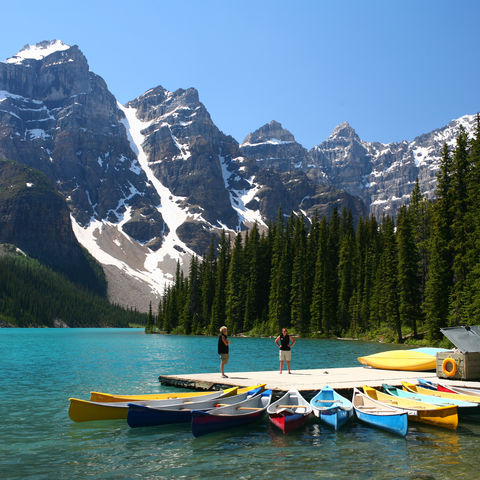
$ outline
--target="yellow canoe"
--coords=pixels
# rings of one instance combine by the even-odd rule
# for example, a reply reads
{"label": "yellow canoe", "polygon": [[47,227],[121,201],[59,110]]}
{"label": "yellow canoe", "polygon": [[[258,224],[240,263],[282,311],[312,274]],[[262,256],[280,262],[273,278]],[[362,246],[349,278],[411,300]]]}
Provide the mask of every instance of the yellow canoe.
{"label": "yellow canoe", "polygon": [[436,356],[414,350],[390,350],[362,357],[358,357],[357,359],[361,364],[380,369],[411,371],[415,371],[434,370],[436,367]]}
{"label": "yellow canoe", "polygon": [[409,420],[454,430],[458,425],[458,409],[456,405],[446,406],[439,406],[420,401],[397,397],[381,392],[373,388],[367,386],[363,386],[364,393],[373,399],[381,402],[407,411]]}
{"label": "yellow canoe", "polygon": [[119,402],[129,402],[137,400],[163,400],[179,398],[199,397],[201,396],[210,394],[216,391],[188,392],[173,392],[149,394],[134,394],[130,395],[120,394],[111,394],[92,391],[90,394],[90,401],[97,402],[106,402],[110,403]]}
{"label": "yellow canoe", "polygon": [[258,388],[264,389],[265,384],[241,388],[235,387],[220,391],[210,392],[207,394],[199,396],[191,396],[179,398],[136,400],[131,399],[121,402],[95,402],[74,398],[70,398],[69,417],[76,422],[99,420],[126,419],[128,412],[128,404],[134,402],[138,404],[149,405],[170,405],[182,403],[190,403],[211,398],[231,396]]}
{"label": "yellow canoe", "polygon": [[402,381],[402,385],[404,390],[424,395],[428,395],[440,398],[458,400],[479,404],[480,400],[478,396],[445,392],[424,388],[408,382]]}
{"label": "yellow canoe", "polygon": [[[76,422],[99,420],[126,419],[128,412],[128,404],[133,401],[119,402],[95,402],[74,398],[70,398],[69,417]],[[199,397],[185,397],[180,399],[150,400],[135,400],[136,403],[148,405],[165,405],[183,403],[190,403]],[[237,394],[238,387],[235,387],[221,391],[218,391],[201,397],[202,399],[213,398],[218,398]]]}

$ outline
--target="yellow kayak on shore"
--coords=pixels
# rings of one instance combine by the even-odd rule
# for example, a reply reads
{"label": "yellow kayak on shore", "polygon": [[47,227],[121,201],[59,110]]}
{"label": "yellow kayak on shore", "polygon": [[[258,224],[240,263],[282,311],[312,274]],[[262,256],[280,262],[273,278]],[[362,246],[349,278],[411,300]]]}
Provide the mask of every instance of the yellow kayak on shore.
{"label": "yellow kayak on shore", "polygon": [[408,415],[408,419],[413,421],[454,430],[458,425],[458,408],[456,405],[442,406],[431,404],[416,400],[393,396],[379,391],[371,387],[363,386],[364,393],[373,399],[392,406],[405,410]]}
{"label": "yellow kayak on shore", "polygon": [[417,371],[434,370],[436,367],[436,356],[414,349],[410,350],[396,350],[386,351],[362,357],[358,357],[357,359],[361,364],[380,369],[411,371]]}

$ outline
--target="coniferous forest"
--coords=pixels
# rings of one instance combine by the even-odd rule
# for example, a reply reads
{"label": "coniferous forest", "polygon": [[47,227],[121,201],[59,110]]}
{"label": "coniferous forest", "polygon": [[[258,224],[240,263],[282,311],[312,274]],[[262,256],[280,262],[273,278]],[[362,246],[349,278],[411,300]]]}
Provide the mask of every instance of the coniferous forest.
{"label": "coniferous forest", "polygon": [[[52,270],[34,259],[21,255],[0,255],[0,324],[4,323],[12,326],[23,327],[54,327],[56,321],[60,321],[71,327],[128,327],[134,325],[145,325],[148,318],[146,314],[111,304],[105,297],[88,290],[80,285],[74,283],[61,274]],[[16,247],[11,247],[13,253]]]}
{"label": "coniferous forest", "polygon": [[480,121],[477,115],[475,137],[470,141],[465,130],[460,129],[454,148],[444,146],[434,201],[423,197],[417,182],[412,192],[409,206],[400,209],[395,220],[386,214],[380,222],[373,217],[362,219],[354,226],[350,212],[333,210],[330,217],[307,219],[300,215],[279,213],[277,220],[261,233],[257,226],[232,238],[224,234],[217,245],[212,242],[203,259],[193,258],[187,275],[178,266],[174,283],[166,292],[159,305],[158,316],[149,315],[148,331],[153,327],[167,332],[190,334],[217,334],[220,325],[227,325],[231,334],[270,335],[278,333],[284,326],[303,336],[335,336],[380,339],[400,343],[407,339],[424,339],[433,345],[443,338],[440,327],[477,324],[480,317]]}

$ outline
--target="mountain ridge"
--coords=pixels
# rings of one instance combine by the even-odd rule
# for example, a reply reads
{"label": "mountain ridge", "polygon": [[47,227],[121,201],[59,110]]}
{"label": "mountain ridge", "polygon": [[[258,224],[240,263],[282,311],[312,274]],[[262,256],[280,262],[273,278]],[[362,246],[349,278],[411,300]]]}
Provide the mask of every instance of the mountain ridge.
{"label": "mountain ridge", "polygon": [[333,208],[351,208],[355,219],[369,214],[395,213],[400,204],[407,201],[416,176],[429,192],[433,192],[435,177],[428,158],[436,162],[440,137],[452,141],[456,124],[418,137],[416,143],[385,144],[362,141],[347,121],[340,124],[326,140],[308,151],[278,122],[272,121],[249,134],[241,144],[215,126],[195,87],[171,92],[160,86],[152,88],[124,105],[120,105],[101,77],[90,71],[87,60],[77,46],[69,47],[58,40],[39,44],[11,57],[13,61],[0,63],[0,158],[8,158],[42,171],[67,200],[76,237],[103,266],[109,284],[109,296],[113,301],[145,310],[173,280],[178,261],[186,270],[192,255],[203,255],[212,238],[218,239],[224,229],[233,234],[257,223],[261,226],[276,218],[279,208],[308,216],[330,214]]}

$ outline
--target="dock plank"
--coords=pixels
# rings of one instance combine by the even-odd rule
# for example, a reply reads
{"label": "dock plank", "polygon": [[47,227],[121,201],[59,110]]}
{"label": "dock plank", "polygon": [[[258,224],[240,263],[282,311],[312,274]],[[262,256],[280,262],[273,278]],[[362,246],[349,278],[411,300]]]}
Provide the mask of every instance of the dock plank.
{"label": "dock plank", "polygon": [[[344,368],[293,370],[291,374],[285,371],[281,374],[277,371],[227,372],[228,378],[222,378],[220,373],[206,373],[171,375],[159,375],[159,381],[164,385],[204,390],[217,389],[235,386],[243,387],[257,384],[266,383],[266,387],[277,392],[284,392],[290,389],[295,388],[304,393],[316,392],[326,385],[339,390],[351,390],[355,387],[359,388],[365,385],[378,388],[384,383],[400,387],[402,381],[417,383],[417,378],[431,379],[438,382],[435,372],[417,372],[384,370],[365,367],[346,367]],[[480,387],[480,382],[468,382],[475,383]]]}

